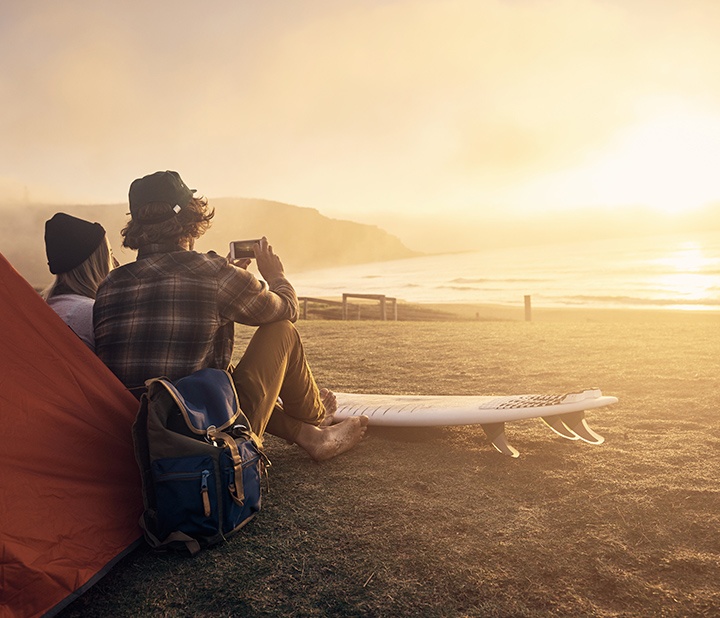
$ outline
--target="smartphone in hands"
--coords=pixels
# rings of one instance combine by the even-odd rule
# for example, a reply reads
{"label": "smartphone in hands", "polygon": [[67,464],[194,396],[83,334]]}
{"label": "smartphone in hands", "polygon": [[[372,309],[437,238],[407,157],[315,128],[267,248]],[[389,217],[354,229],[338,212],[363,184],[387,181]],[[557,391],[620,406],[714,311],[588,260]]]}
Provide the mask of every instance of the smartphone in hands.
{"label": "smartphone in hands", "polygon": [[255,254],[253,248],[255,244],[259,242],[259,239],[252,239],[248,240],[232,241],[230,244],[230,256],[232,260],[244,258],[254,258]]}

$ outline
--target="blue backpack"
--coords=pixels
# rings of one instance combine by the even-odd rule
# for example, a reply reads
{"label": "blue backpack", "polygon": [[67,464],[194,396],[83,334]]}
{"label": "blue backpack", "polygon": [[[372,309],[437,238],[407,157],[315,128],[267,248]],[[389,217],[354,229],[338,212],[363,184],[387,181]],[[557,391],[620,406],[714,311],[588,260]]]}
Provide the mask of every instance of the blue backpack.
{"label": "blue backpack", "polygon": [[240,408],[234,383],[228,372],[216,369],[204,369],[173,383],[163,377],[148,380],[132,430],[136,456],[141,471],[144,508],[140,523],[147,541],[153,548],[187,549],[193,556],[202,548],[225,540],[254,518],[261,508],[261,482],[269,462],[264,455],[260,438],[254,434],[249,422]]}

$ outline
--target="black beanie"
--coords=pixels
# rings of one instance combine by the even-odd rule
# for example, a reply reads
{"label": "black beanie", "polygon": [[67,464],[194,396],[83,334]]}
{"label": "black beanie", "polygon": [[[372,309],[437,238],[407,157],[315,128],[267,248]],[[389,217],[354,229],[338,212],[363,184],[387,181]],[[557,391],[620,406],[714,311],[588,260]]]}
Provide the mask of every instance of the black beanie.
{"label": "black beanie", "polygon": [[58,274],[70,271],[84,262],[98,248],[105,237],[106,233],[103,227],[98,223],[92,223],[64,213],[58,213],[45,223],[45,240],[49,269],[52,274]]}

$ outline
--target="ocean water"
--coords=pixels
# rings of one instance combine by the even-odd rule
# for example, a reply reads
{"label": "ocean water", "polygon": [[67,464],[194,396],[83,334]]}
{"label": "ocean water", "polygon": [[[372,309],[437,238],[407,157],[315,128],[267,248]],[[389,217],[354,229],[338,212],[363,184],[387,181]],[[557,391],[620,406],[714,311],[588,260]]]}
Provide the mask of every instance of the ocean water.
{"label": "ocean water", "polygon": [[601,240],[584,240],[539,246],[431,256],[290,274],[299,296],[324,297],[340,297],[344,292],[383,294],[409,302],[448,303],[486,303],[517,306],[525,295],[531,295],[534,307],[646,308],[688,310],[720,310],[720,232]]}

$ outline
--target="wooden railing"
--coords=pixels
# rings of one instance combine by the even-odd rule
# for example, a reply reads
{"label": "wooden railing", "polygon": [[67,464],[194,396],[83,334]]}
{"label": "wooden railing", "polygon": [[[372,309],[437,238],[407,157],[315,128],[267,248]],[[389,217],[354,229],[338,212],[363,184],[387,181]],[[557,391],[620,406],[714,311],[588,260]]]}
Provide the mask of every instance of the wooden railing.
{"label": "wooden railing", "polygon": [[[397,299],[380,294],[362,294],[344,293],[342,297],[342,301],[336,301],[311,297],[299,297],[298,300],[300,304],[300,319],[307,319],[308,303],[315,303],[330,306],[339,306],[341,309],[342,320],[346,320],[350,319],[350,306],[348,299],[353,298],[378,301],[380,305],[380,319],[385,321],[388,320],[388,304],[390,305],[391,315],[391,319],[397,321],[398,317],[397,304]],[[360,317],[360,305],[357,305],[357,316]]]}
{"label": "wooden railing", "polygon": [[319,304],[343,307],[343,302],[311,297],[297,297],[300,304],[300,319],[307,319],[308,303],[315,303]]}
{"label": "wooden railing", "polygon": [[390,302],[393,310],[393,319],[397,322],[397,299],[393,297],[389,297],[379,294],[360,294],[344,293],[342,302],[343,306],[343,319],[348,320],[348,298],[356,298],[374,300],[380,301],[380,308],[381,320],[386,321],[387,319],[387,303]]}

